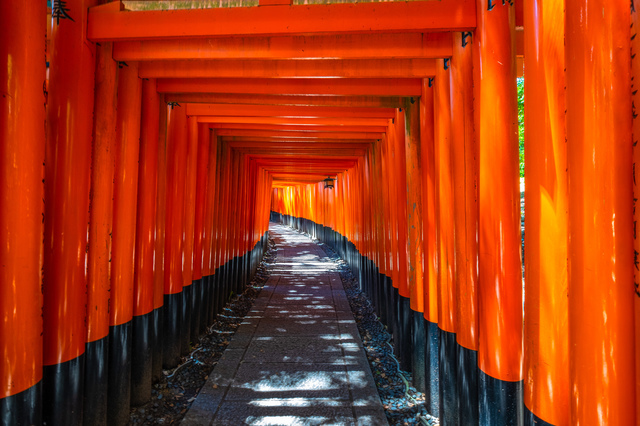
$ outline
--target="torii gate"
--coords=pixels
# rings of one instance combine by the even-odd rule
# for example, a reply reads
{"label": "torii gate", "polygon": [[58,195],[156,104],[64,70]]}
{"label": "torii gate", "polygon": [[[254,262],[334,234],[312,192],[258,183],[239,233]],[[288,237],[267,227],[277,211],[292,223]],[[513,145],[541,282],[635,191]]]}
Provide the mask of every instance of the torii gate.
{"label": "torii gate", "polygon": [[[44,1],[0,2],[0,79],[3,83],[0,116],[0,350],[0,419],[13,424],[126,424],[130,405],[147,401],[153,376],[172,366],[219,310],[230,290],[239,291],[251,276],[263,252],[270,211],[283,222],[313,233],[336,248],[356,272],[381,317],[391,327],[403,367],[414,372],[414,384],[427,394],[427,408],[445,424],[638,424],[639,296],[638,271],[636,141],[637,14],[633,3],[593,0],[537,1],[458,0],[311,4],[288,0],[261,0],[201,9],[141,10],[143,1],[56,0],[49,12]],[[515,80],[518,75],[526,77],[526,228],[523,302]],[[320,180],[337,177],[334,191],[325,191]]]}

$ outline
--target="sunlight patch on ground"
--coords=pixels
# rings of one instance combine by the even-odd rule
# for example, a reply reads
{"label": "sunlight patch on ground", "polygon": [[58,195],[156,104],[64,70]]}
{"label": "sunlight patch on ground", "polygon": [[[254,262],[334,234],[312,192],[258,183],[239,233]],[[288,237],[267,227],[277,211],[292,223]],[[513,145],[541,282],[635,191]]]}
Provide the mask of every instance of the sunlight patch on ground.
{"label": "sunlight patch on ground", "polygon": [[332,399],[322,399],[300,398],[269,398],[267,399],[255,400],[250,402],[251,405],[262,407],[302,407],[325,406],[336,407],[343,406],[346,402]]}
{"label": "sunlight patch on ground", "polygon": [[[301,371],[289,372],[282,371],[276,374],[273,374],[260,380],[242,384],[240,387],[258,392],[306,391],[318,391],[339,389],[342,380],[330,372],[305,372]],[[258,374],[268,374],[268,372],[263,371]]]}

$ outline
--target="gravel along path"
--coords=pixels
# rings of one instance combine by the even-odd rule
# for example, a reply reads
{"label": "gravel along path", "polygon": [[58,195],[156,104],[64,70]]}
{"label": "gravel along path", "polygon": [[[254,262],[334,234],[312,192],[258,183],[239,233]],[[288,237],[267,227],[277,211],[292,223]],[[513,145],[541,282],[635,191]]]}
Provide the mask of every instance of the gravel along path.
{"label": "gravel along path", "polygon": [[338,254],[328,246],[318,241],[314,240],[337,265],[350,306],[363,342],[372,373],[390,425],[439,425],[438,419],[428,413],[425,407],[425,395],[410,385],[412,380],[411,373],[400,370],[393,354],[392,348],[388,343],[391,337],[386,328],[378,319],[368,298],[359,288],[358,280],[353,274],[345,261],[340,258]]}
{"label": "gravel along path", "polygon": [[[226,306],[223,313],[193,347],[192,353],[182,359],[181,363],[175,370],[165,370],[161,381],[153,385],[151,399],[147,404],[131,409],[130,425],[178,424],[182,419],[225,350],[237,328],[251,308],[253,303],[270,274],[270,270],[275,263],[276,252],[275,243],[270,239],[267,251],[255,277],[243,294],[235,296]],[[314,240],[336,264],[362,339],[378,391],[390,425],[438,425],[438,419],[428,414],[424,404],[425,396],[410,385],[411,381],[411,374],[398,369],[391,347],[386,343],[391,339],[384,325],[378,320],[368,299],[359,289],[358,281],[346,263],[329,247],[319,241]]]}
{"label": "gravel along path", "polygon": [[151,400],[144,405],[131,409],[130,425],[170,425],[179,424],[228,345],[233,335],[245,316],[250,310],[261,289],[269,278],[270,270],[275,261],[276,252],[274,243],[270,238],[268,248],[253,280],[243,293],[239,295],[235,295],[225,307],[223,312],[201,337],[199,342],[194,342],[193,350],[190,355],[183,357],[177,369],[163,371],[164,376],[160,382],[153,385]]}

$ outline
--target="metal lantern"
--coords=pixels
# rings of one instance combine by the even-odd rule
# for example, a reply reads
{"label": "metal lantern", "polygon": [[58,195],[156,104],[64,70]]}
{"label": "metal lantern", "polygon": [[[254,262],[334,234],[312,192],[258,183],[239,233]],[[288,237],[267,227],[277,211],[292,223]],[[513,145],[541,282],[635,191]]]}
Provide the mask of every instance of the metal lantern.
{"label": "metal lantern", "polygon": [[323,180],[325,189],[333,189],[334,187],[334,183],[333,183],[335,179],[331,178],[332,177],[327,177],[327,178]]}

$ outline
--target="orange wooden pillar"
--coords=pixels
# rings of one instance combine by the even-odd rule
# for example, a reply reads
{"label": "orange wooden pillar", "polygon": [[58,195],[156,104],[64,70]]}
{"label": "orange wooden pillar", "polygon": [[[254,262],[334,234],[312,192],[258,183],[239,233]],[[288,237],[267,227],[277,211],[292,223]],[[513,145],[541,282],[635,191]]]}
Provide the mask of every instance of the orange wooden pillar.
{"label": "orange wooden pillar", "polygon": [[[636,141],[640,140],[640,122],[637,111],[633,112],[633,106],[640,105],[640,93],[638,89],[640,86],[640,59],[637,55],[640,50],[640,39],[637,35],[640,28],[640,15],[638,9],[634,7],[631,10],[631,70],[632,74],[631,78],[632,108],[632,119],[633,173],[633,194],[634,201],[633,208],[634,234],[634,258],[636,253],[640,254],[640,236],[638,233],[638,223],[640,219],[640,207],[637,200],[640,199],[640,169],[636,173],[636,168],[640,167],[640,148]],[[635,323],[635,337],[636,383],[636,416],[640,418],[640,264],[636,265],[634,261]]]}
{"label": "orange wooden pillar", "polygon": [[94,130],[91,176],[91,189],[88,260],[87,269],[88,280],[87,295],[87,336],[85,366],[85,388],[83,421],[89,424],[103,425],[107,423],[108,353],[110,283],[110,269],[113,211],[113,184],[115,167],[114,156],[114,148],[116,133],[117,87],[117,64],[112,58],[112,43],[104,43],[96,48],[96,68]]}
{"label": "orange wooden pillar", "polygon": [[225,223],[224,223],[227,205],[224,200],[227,195],[225,188],[228,183],[226,179],[227,165],[226,150],[224,144],[221,142],[217,144],[216,155],[216,177],[215,182],[216,186],[214,210],[214,227],[215,232],[213,240],[215,249],[213,254],[215,257],[215,270],[214,291],[216,308],[215,313],[218,314],[224,305],[224,299],[223,295],[226,288],[227,269],[225,265],[226,261],[224,258],[225,254]]}
{"label": "orange wooden pillar", "polygon": [[[205,250],[205,230],[204,219],[207,191],[208,166],[211,141],[211,130],[204,124],[199,124],[198,134],[197,171],[195,202],[194,240],[193,259],[194,303],[192,316],[192,340],[204,332],[208,323],[208,319],[204,314],[209,309],[208,292],[210,245]],[[206,242],[210,244],[210,237]]]}
{"label": "orange wooden pillar", "polygon": [[[389,331],[393,325],[392,319],[395,306],[393,304],[393,283],[395,254],[393,252],[392,232],[391,231],[393,222],[392,215],[392,205],[391,198],[396,194],[392,192],[391,183],[391,165],[392,161],[390,153],[390,149],[387,136],[383,134],[383,138],[379,142],[381,152],[380,156],[381,176],[380,185],[382,189],[382,208],[383,212],[382,225],[384,249],[383,248],[384,260],[384,292],[383,296],[384,300],[384,318]],[[343,202],[345,210],[348,200],[347,196],[344,192],[345,187],[341,186],[343,197]]]}
{"label": "orange wooden pillar", "polygon": [[[221,173],[219,161],[220,160],[221,144],[215,135],[213,140],[215,144],[211,146],[209,164],[210,170],[213,164],[213,176],[209,175],[209,183],[213,182],[213,192],[207,197],[211,204],[206,206],[205,217],[211,210],[211,224],[212,228],[211,247],[211,273],[213,277],[211,290],[212,294],[211,298],[213,302],[212,312],[209,314],[212,321],[214,320],[218,312],[219,298],[219,291],[222,274],[220,269],[220,207],[219,203],[220,197],[220,179]],[[212,155],[215,159],[211,159]]]}
{"label": "orange wooden pillar", "polygon": [[550,2],[535,0],[524,4],[525,34],[525,94],[526,104],[525,127],[525,174],[526,178],[525,197],[526,206],[525,225],[525,259],[524,376],[525,422],[529,424],[560,425],[569,424],[569,367],[567,284],[567,247],[568,241],[567,218],[567,169],[565,111],[564,1]]}
{"label": "orange wooden pillar", "polygon": [[[375,181],[375,159],[373,149],[369,149],[367,153],[364,157],[363,180],[363,187],[365,223],[364,241],[366,245],[365,251],[369,270],[369,281],[371,297],[375,304],[378,315],[381,316],[382,306],[382,301],[379,292],[379,270],[377,256],[376,237],[377,231],[375,225],[375,202],[374,198],[378,195],[373,193],[372,188]],[[332,207],[332,190],[325,190],[329,215]],[[329,222],[332,217],[328,217]],[[410,351],[408,354],[410,360]]]}
{"label": "orange wooden pillar", "polygon": [[261,240],[259,230],[257,226],[257,214],[256,209],[260,202],[261,196],[261,191],[258,187],[260,181],[259,174],[259,169],[254,160],[247,156],[250,172],[248,200],[249,198],[248,213],[248,224],[247,235],[248,249],[247,260],[248,268],[246,285],[249,285],[253,279],[258,260],[257,254]]}
{"label": "orange wooden pillar", "polygon": [[244,155],[237,151],[238,170],[237,183],[235,206],[236,204],[235,219],[234,254],[236,261],[236,277],[235,281],[236,287],[235,293],[238,294],[242,293],[244,284],[243,279],[243,263],[244,261],[243,256],[245,248],[244,245],[244,224],[246,220],[246,211],[244,210],[246,174],[245,159]]}
{"label": "orange wooden pillar", "polygon": [[460,425],[478,425],[479,419],[477,387],[478,383],[477,364],[478,334],[477,330],[478,314],[477,300],[478,266],[477,148],[475,141],[473,114],[473,62],[471,33],[455,33],[453,39],[453,56],[451,60],[451,113],[454,120],[451,131],[452,141],[452,155],[454,202],[455,257],[456,339],[458,356],[456,374],[459,405],[459,414]]}
{"label": "orange wooden pillar", "polygon": [[253,229],[252,225],[253,221],[253,212],[255,192],[254,182],[255,180],[255,173],[253,165],[253,161],[250,160],[249,156],[245,154],[244,157],[246,174],[245,191],[245,217],[244,242],[245,250],[244,257],[243,292],[250,281],[252,275],[251,271],[252,269],[253,235]]}
{"label": "orange wooden pillar", "polygon": [[3,317],[0,323],[0,351],[3,355],[0,365],[0,418],[6,424],[41,424],[42,368],[42,257],[43,217],[45,138],[44,124],[45,120],[44,97],[42,90],[45,74],[43,35],[46,31],[46,7],[44,2],[3,2],[0,6],[0,14],[5,20],[0,29],[0,91],[3,95],[0,102],[0,213],[0,307]]}
{"label": "orange wooden pillar", "polygon": [[86,327],[87,279],[86,275],[87,225],[89,221],[89,201],[94,92],[95,46],[85,38],[87,8],[96,2],[81,0],[69,0],[64,5],[56,4],[54,21],[52,30],[50,80],[47,110],[47,130],[45,182],[44,251],[44,272],[43,336],[44,342],[43,421],[49,424],[77,425],[82,422],[85,342],[87,334]]}
{"label": "orange wooden pillar", "polygon": [[243,187],[245,172],[243,161],[242,154],[232,149],[234,159],[233,174],[234,180],[232,198],[232,209],[229,221],[231,228],[231,243],[232,251],[231,255],[233,272],[232,288],[235,295],[242,293],[242,261],[241,257],[242,245],[242,224],[244,220],[244,213],[242,209]]}
{"label": "orange wooden pillar", "polygon": [[518,158],[515,44],[515,18],[513,5],[489,0],[478,0],[477,5],[477,27],[474,36],[474,97],[475,125],[478,150],[478,211],[479,229],[478,322],[479,344],[478,352],[479,378],[480,424],[513,424],[522,422],[522,285]]}
{"label": "orange wooden pillar", "polygon": [[220,209],[220,223],[219,232],[220,238],[219,263],[222,269],[222,274],[219,289],[219,296],[218,311],[221,311],[229,297],[231,290],[231,274],[232,270],[230,262],[230,248],[231,230],[229,225],[229,221],[231,205],[231,179],[232,157],[230,148],[226,144],[222,144],[219,160],[221,168],[219,183],[220,183],[220,201],[218,205]]}
{"label": "orange wooden pillar", "polygon": [[226,301],[228,301],[237,292],[239,284],[238,279],[239,274],[238,255],[238,233],[240,217],[239,205],[240,189],[240,180],[242,175],[240,158],[240,154],[229,147],[230,152],[231,162],[230,172],[229,176],[230,182],[229,206],[227,219],[228,235],[228,259],[230,270],[229,278],[230,289]]}
{"label": "orange wooden pillar", "polygon": [[187,121],[185,108],[177,105],[170,106],[167,130],[167,151],[166,208],[164,261],[164,303],[163,368],[173,368],[178,364],[180,356],[180,343],[183,277],[182,272],[184,207],[185,169],[187,154]]}
{"label": "orange wooden pillar", "polygon": [[262,212],[262,197],[265,195],[262,186],[262,174],[260,169],[254,160],[250,162],[251,174],[250,211],[250,218],[249,229],[250,233],[249,244],[250,251],[249,258],[249,279],[248,284],[252,281],[257,269],[262,256],[263,237],[260,224],[259,218]]}
{"label": "orange wooden pillar", "polygon": [[405,141],[407,212],[407,230],[408,282],[410,294],[411,322],[411,357],[413,377],[413,382],[420,390],[425,391],[425,347],[424,308],[424,274],[423,229],[422,168],[420,116],[420,106],[419,99],[405,99]]}
{"label": "orange wooden pillar", "polygon": [[[398,215],[397,190],[398,184],[396,180],[397,172],[397,168],[395,138],[395,133],[390,130],[384,136],[383,140],[387,147],[387,183],[389,194],[389,221],[390,246],[389,250],[390,256],[390,275],[391,281],[388,290],[387,296],[388,310],[387,315],[389,319],[389,330],[391,334],[397,335],[397,299],[398,297],[397,288],[400,278],[399,246],[398,239]],[[349,194],[349,199],[356,199],[355,194],[351,190]],[[352,216],[351,221],[352,228],[356,225],[357,221]],[[393,120],[389,120],[391,130]]]}
{"label": "orange wooden pillar", "polygon": [[163,351],[164,309],[164,300],[165,258],[164,254],[165,242],[167,178],[167,126],[168,110],[162,94],[160,95],[159,106],[158,151],[156,213],[156,220],[154,254],[154,308],[152,330],[152,380],[156,383],[162,376]]}
{"label": "orange wooden pillar", "polygon": [[260,186],[262,193],[261,205],[259,207],[259,213],[258,218],[262,240],[259,264],[268,247],[269,225],[271,220],[270,201],[270,195],[272,191],[271,185],[269,181],[268,173],[261,167],[259,168],[260,182]]}
{"label": "orange wooden pillar", "polygon": [[454,207],[452,155],[450,81],[450,60],[446,59],[437,60],[434,95],[434,111],[435,117],[434,138],[434,152],[436,180],[436,239],[438,262],[438,288],[439,364],[440,408],[439,416],[443,425],[458,424],[459,414],[456,373],[457,369],[456,325],[455,256],[455,240]]}
{"label": "orange wooden pillar", "polygon": [[241,166],[240,183],[238,205],[238,219],[239,217],[237,239],[238,249],[237,253],[238,259],[238,294],[242,293],[246,284],[247,260],[247,243],[248,215],[249,211],[247,207],[248,203],[248,180],[249,176],[247,164],[247,157],[240,153],[239,158]]}
{"label": "orange wooden pillar", "polygon": [[218,201],[215,205],[218,207],[217,222],[217,232],[218,236],[217,241],[217,250],[218,266],[220,273],[217,292],[218,298],[217,307],[217,311],[220,312],[226,301],[226,296],[228,296],[228,285],[227,244],[227,236],[228,228],[226,222],[228,214],[229,202],[229,192],[227,188],[229,184],[228,173],[230,167],[229,162],[228,148],[225,143],[220,143],[218,150],[218,155],[217,160],[218,166],[217,183]]}
{"label": "orange wooden pillar", "polygon": [[[194,247],[200,244],[202,248],[202,264],[201,268],[202,280],[202,290],[203,304],[201,311],[200,329],[203,333],[207,326],[213,323],[211,313],[212,313],[214,300],[212,290],[215,270],[213,266],[213,234],[214,230],[213,225],[213,196],[215,188],[214,184],[215,180],[215,166],[212,171],[211,162],[211,156],[215,151],[214,136],[212,131],[207,127],[206,132],[209,136],[208,144],[206,148],[207,152],[205,167],[204,183],[198,175],[198,189],[196,202],[198,207],[196,213],[196,230],[199,226],[203,227],[200,241],[198,244],[198,236],[196,233]],[[201,195],[201,190],[204,190]]]}
{"label": "orange wooden pillar", "polygon": [[[396,191],[398,210],[398,252],[399,268],[398,297],[396,305],[397,327],[397,349],[401,366],[407,371],[411,371],[411,324],[410,292],[408,284],[408,270],[407,247],[408,234],[407,213],[407,190]],[[405,141],[405,110],[397,109],[393,129],[395,133],[394,137],[397,180],[397,188],[407,188]]]}
{"label": "orange wooden pillar", "polygon": [[[375,265],[371,258],[371,254],[369,250],[370,243],[368,235],[372,212],[369,204],[370,200],[370,195],[368,190],[369,168],[370,163],[369,158],[370,152],[361,159],[363,164],[361,169],[359,195],[362,202],[362,237],[359,250],[363,258],[363,264],[364,276],[362,284],[367,295],[373,304],[376,314],[379,315],[380,307],[377,303],[378,302],[375,291]],[[322,216],[321,225],[326,224],[326,199],[328,195],[323,188],[320,193],[322,194]],[[324,240],[324,227],[321,227],[320,236],[320,240]]]}
{"label": "orange wooden pillar", "polygon": [[[381,319],[384,324],[389,324],[388,311],[388,300],[386,296],[388,292],[388,288],[391,284],[388,265],[386,257],[385,238],[385,207],[387,200],[388,193],[385,186],[385,175],[383,171],[383,149],[384,145],[381,141],[377,141],[372,146],[373,154],[373,160],[372,164],[374,167],[372,175],[371,191],[373,195],[372,201],[374,204],[371,210],[374,223],[375,235],[375,240],[374,245],[376,252],[377,280],[377,295]],[[342,201],[340,197],[336,197],[336,209]],[[336,185],[336,192],[340,194],[339,187],[340,186]]]}
{"label": "orange wooden pillar", "polygon": [[436,179],[434,133],[435,124],[434,101],[434,78],[424,78],[422,88],[422,94],[420,100],[420,123],[422,170],[423,228],[424,278],[424,295],[425,363],[425,404],[428,411],[432,413],[439,413],[439,349],[438,308],[438,259],[436,239],[436,214],[437,209],[436,198]]}
{"label": "orange wooden pillar", "polygon": [[[365,203],[367,230],[365,237],[367,244],[367,257],[370,263],[370,271],[371,295],[377,309],[378,315],[381,315],[383,301],[380,294],[379,264],[377,243],[376,208],[378,194],[374,194],[373,190],[376,180],[376,173],[375,169],[376,165],[375,152],[371,147],[364,158],[366,162],[364,179]],[[334,206],[333,195],[334,190],[325,190],[327,198],[328,227],[331,227]],[[325,239],[330,240],[330,229],[325,229]]]}
{"label": "orange wooden pillar", "polygon": [[240,161],[242,165],[242,170],[240,186],[239,213],[240,220],[239,224],[238,249],[239,276],[238,281],[239,288],[238,295],[244,291],[248,276],[248,230],[249,210],[248,206],[249,176],[248,160],[246,155],[240,153]]}
{"label": "orange wooden pillar", "polygon": [[636,424],[635,392],[634,323],[633,253],[632,118],[630,61],[629,4],[601,1],[567,0],[565,48],[567,128],[569,261],[568,267],[569,356],[570,424],[586,424],[597,419],[600,424]]}
{"label": "orange wooden pillar", "polygon": [[116,122],[115,162],[111,270],[110,309],[109,356],[108,403],[107,419],[109,424],[127,424],[129,419],[131,380],[131,353],[132,335],[131,322],[133,317],[134,287],[134,261],[136,225],[138,178],[138,168],[140,140],[141,100],[142,83],[138,76],[137,63],[133,63],[120,69],[118,81],[118,106]]}
{"label": "orange wooden pillar", "polygon": [[220,209],[215,207],[217,194],[216,190],[217,186],[217,166],[216,168],[218,147],[217,138],[212,131],[208,159],[207,191],[206,194],[204,216],[204,224],[205,234],[203,243],[205,247],[205,265],[209,266],[203,266],[203,274],[207,274],[208,278],[208,299],[209,306],[205,315],[207,319],[206,324],[207,326],[213,323],[216,313],[216,279],[217,269],[216,260],[217,244],[216,231],[217,227],[216,218],[216,211]]}
{"label": "orange wooden pillar", "polygon": [[244,201],[245,219],[245,224],[243,240],[244,240],[244,262],[243,285],[243,292],[250,281],[251,277],[251,265],[253,242],[253,230],[252,226],[253,218],[253,210],[255,191],[254,185],[255,175],[253,164],[248,155],[243,155],[245,167],[245,197]]}
{"label": "orange wooden pillar", "polygon": [[270,219],[270,212],[268,207],[265,211],[265,199],[271,194],[271,189],[265,189],[266,174],[263,168],[254,163],[256,178],[256,201],[254,213],[254,226],[257,243],[258,244],[251,276],[252,280],[255,276],[267,246],[267,241],[268,229],[265,229],[264,222],[265,215],[269,221]]}
{"label": "orange wooden pillar", "polygon": [[142,83],[142,103],[140,133],[140,154],[138,176],[137,215],[136,230],[134,278],[132,337],[132,362],[131,401],[133,405],[142,405],[151,398],[152,371],[152,335],[154,303],[154,259],[155,245],[158,160],[159,114],[160,98],[157,92],[155,79],[145,79]]}
{"label": "orange wooden pillar", "polygon": [[258,195],[256,191],[257,169],[254,162],[248,156],[244,156],[247,162],[248,168],[247,178],[248,178],[247,189],[247,226],[245,231],[246,237],[245,236],[247,249],[246,258],[246,277],[245,286],[249,283],[253,275],[253,267],[255,258],[256,238],[256,232],[254,219],[256,199]]}
{"label": "orange wooden pillar", "polygon": [[228,145],[225,148],[227,160],[226,164],[224,182],[223,182],[225,194],[224,215],[223,223],[224,229],[223,233],[225,242],[224,249],[224,262],[226,275],[222,307],[227,303],[233,293],[235,293],[236,285],[235,236],[237,215],[236,204],[237,194],[238,167],[239,167],[237,155]]}
{"label": "orange wooden pillar", "polygon": [[186,171],[184,191],[184,220],[182,225],[183,233],[183,260],[182,269],[183,299],[181,313],[181,351],[184,356],[190,352],[190,342],[196,340],[198,336],[192,336],[192,315],[195,296],[194,292],[192,271],[193,267],[193,251],[195,216],[195,204],[197,173],[198,133],[198,128],[197,117],[187,117],[187,148]]}

